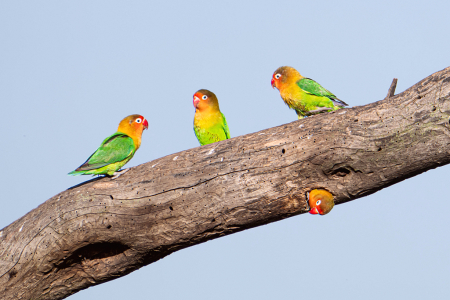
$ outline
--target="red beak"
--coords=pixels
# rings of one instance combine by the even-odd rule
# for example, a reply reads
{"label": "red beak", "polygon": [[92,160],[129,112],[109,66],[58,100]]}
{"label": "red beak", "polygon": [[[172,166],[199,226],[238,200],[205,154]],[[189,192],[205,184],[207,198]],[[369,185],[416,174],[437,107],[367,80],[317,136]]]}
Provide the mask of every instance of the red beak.
{"label": "red beak", "polygon": [[148,129],[148,122],[145,118],[143,123],[144,129]]}
{"label": "red beak", "polygon": [[275,82],[273,78],[272,77],[271,84],[274,89],[275,87]]}
{"label": "red beak", "polygon": [[197,107],[197,106],[200,101],[200,99],[196,96],[194,96],[193,99],[193,104],[196,109]]}
{"label": "red beak", "polygon": [[310,209],[309,213],[312,214],[319,214],[319,213],[316,207],[315,207],[311,209]]}

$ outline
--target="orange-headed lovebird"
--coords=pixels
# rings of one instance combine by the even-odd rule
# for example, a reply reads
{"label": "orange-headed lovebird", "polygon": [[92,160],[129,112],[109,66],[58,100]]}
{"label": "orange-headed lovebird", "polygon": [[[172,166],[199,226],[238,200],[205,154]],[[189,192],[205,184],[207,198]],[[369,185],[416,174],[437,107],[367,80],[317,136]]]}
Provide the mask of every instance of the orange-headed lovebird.
{"label": "orange-headed lovebird", "polygon": [[135,153],[140,146],[141,142],[141,137],[143,130],[148,128],[148,122],[143,116],[135,114],[125,117],[120,123],[117,132],[108,137],[103,141],[98,149],[79,167],[75,170],[69,173],[69,175],[85,175],[89,174],[98,175],[102,174],[112,176],[133,157]]}
{"label": "orange-headed lovebird", "polygon": [[334,206],[334,199],[331,193],[325,190],[313,189],[315,190],[310,191],[308,195],[308,200],[310,208],[310,213],[313,214],[317,214],[324,215],[330,212]]}
{"label": "orange-headed lovebird", "polygon": [[295,68],[284,66],[277,69],[273,74],[271,82],[272,87],[278,89],[281,97],[288,106],[296,111],[299,119],[322,112],[329,111],[334,111],[349,105],[339,99],[332,93],[324,88],[318,83],[311,79],[303,77]]}
{"label": "orange-headed lovebird", "polygon": [[193,104],[195,108],[194,125],[194,132],[200,144],[204,145],[231,138],[225,116],[221,113],[216,95],[210,91],[205,89],[201,89],[194,94],[193,99]]}

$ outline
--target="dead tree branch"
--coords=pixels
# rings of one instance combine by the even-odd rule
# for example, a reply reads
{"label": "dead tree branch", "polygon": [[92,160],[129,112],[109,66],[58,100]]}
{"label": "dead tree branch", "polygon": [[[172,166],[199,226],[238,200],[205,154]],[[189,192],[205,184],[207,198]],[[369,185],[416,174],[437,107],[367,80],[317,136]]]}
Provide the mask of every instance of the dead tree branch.
{"label": "dead tree branch", "polygon": [[225,235],[307,212],[305,192],[317,188],[328,189],[334,196],[338,204],[368,195],[405,179],[450,162],[450,136],[449,127],[450,105],[450,67],[428,77],[402,93],[394,96],[395,86],[391,87],[387,99],[366,105],[318,115],[266,130],[170,155],[136,167],[117,179],[103,178],[91,181],[58,194],[10,225],[0,231],[0,299],[62,299],[82,289],[122,276],[178,250]]}

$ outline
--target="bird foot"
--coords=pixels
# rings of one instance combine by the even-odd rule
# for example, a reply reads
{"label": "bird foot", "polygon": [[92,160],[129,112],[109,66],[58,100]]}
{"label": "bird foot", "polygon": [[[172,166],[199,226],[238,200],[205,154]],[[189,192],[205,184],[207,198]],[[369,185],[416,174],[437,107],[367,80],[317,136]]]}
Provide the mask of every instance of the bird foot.
{"label": "bird foot", "polygon": [[130,170],[130,168],[125,169],[120,171],[115,172],[112,177],[111,179],[115,179],[119,177],[124,174]]}

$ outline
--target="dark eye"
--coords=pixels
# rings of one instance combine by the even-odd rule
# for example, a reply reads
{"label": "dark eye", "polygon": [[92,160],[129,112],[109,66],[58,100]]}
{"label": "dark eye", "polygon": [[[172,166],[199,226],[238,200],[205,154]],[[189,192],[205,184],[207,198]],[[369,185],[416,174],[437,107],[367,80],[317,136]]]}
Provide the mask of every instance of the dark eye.
{"label": "dark eye", "polygon": [[276,74],[275,77],[275,79],[279,79],[281,76],[281,74]]}
{"label": "dark eye", "polygon": [[316,201],[316,204],[317,206],[321,204],[321,200],[317,200],[319,201]]}
{"label": "dark eye", "polygon": [[202,98],[202,100],[206,100],[208,97],[209,96],[203,95]]}
{"label": "dark eye", "polygon": [[143,119],[139,118],[135,120],[136,123],[140,123],[143,121],[141,120]]}

